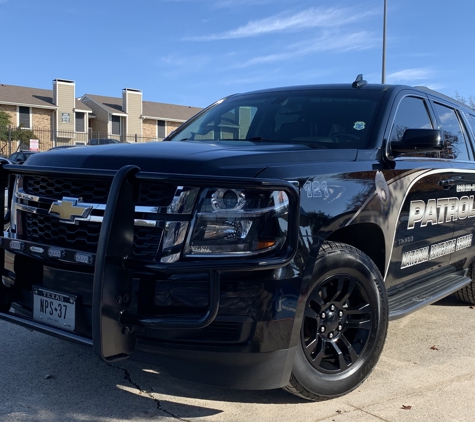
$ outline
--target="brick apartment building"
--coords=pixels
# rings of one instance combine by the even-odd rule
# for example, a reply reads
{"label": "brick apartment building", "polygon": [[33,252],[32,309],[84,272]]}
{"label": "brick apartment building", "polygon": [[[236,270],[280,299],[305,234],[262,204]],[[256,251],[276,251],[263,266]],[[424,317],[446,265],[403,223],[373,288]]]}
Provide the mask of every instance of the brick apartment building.
{"label": "brick apartment building", "polygon": [[[143,101],[141,90],[124,88],[121,97],[108,97],[90,94],[86,94],[79,98],[76,96],[74,80],[54,79],[52,90],[0,84],[0,109],[7,113],[13,126],[31,130],[39,141],[39,150],[46,150],[54,146],[84,144],[91,138],[112,138],[125,142],[145,142],[162,139],[181,124],[201,110],[200,108],[154,102]],[[15,150],[17,146],[14,139],[9,139],[0,139],[0,147],[4,156],[6,150]],[[3,129],[2,133],[4,138],[7,132]]]}

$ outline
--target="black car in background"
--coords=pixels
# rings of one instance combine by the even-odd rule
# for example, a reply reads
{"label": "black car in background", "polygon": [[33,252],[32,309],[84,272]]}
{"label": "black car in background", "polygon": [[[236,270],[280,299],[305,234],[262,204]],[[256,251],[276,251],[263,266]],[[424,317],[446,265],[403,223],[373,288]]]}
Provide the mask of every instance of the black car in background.
{"label": "black car in background", "polygon": [[99,145],[112,144],[116,144],[120,143],[120,141],[115,139],[109,138],[93,138],[88,141],[87,145]]}
{"label": "black car in background", "polygon": [[37,153],[37,151],[31,151],[27,150],[29,151],[18,151],[14,153],[11,154],[8,158],[11,162],[17,164],[21,164],[25,162],[30,156]]}

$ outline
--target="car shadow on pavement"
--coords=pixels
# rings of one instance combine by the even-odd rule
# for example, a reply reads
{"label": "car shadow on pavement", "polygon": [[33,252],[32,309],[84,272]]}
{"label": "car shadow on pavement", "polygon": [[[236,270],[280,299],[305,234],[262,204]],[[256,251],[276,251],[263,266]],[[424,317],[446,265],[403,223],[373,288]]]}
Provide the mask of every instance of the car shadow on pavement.
{"label": "car shadow on pavement", "polygon": [[[167,373],[168,372],[158,366],[134,362],[129,362],[129,369],[132,365],[136,367],[132,374],[136,378],[139,373],[140,386],[144,385],[148,385],[154,393],[163,395],[170,396],[211,401],[221,401],[254,404],[285,404],[308,403],[308,400],[303,399],[281,389],[265,390],[237,390],[194,382],[173,377]],[[133,382],[138,379],[134,378]]]}
{"label": "car shadow on pavement", "polygon": [[223,413],[233,403],[236,408],[249,403],[268,404],[294,404],[308,402],[279,389],[267,391],[239,391],[199,384],[174,378],[158,367],[129,360],[108,365],[95,357],[90,348],[67,342],[0,321],[0,338],[6,339],[0,349],[0,380],[0,396],[6,398],[0,402],[0,420],[34,421],[45,420],[51,422],[121,420],[147,420],[153,417],[176,418],[181,419],[207,417]]}
{"label": "car shadow on pavement", "polygon": [[[117,363],[117,366],[125,370],[124,364],[130,369],[134,368],[133,373],[130,374],[133,383],[138,379],[133,377],[140,376],[139,381],[145,384],[153,386],[154,391],[159,394],[171,395],[196,399],[215,401],[222,401],[259,404],[285,404],[308,403],[308,400],[296,396],[280,388],[269,390],[238,390],[191,381],[176,377],[170,374],[166,368],[161,366],[158,358],[154,362],[153,358],[138,362],[133,359]],[[127,373],[125,379],[129,376]]]}

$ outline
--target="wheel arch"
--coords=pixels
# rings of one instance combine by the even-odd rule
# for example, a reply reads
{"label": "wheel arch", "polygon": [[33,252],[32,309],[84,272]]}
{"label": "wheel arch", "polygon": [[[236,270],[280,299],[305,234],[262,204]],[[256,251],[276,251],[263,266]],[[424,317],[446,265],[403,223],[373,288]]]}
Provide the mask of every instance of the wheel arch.
{"label": "wheel arch", "polygon": [[[379,270],[381,274],[385,273],[386,252],[384,235],[382,230],[378,225],[370,223],[362,223],[344,227],[332,233],[326,240],[348,244],[362,251],[372,260]],[[371,242],[367,240],[371,238]]]}

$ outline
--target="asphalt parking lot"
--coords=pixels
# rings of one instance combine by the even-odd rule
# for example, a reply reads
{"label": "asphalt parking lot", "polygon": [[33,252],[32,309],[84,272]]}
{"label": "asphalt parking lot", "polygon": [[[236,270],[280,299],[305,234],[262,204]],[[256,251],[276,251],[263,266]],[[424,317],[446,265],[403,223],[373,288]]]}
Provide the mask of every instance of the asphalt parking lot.
{"label": "asphalt parking lot", "polygon": [[366,382],[351,394],[333,400],[317,403],[303,401],[281,390],[265,391],[233,391],[179,380],[170,376],[161,368],[129,361],[108,365],[93,356],[90,349],[0,321],[0,421],[18,421],[102,421],[106,422],[125,421],[240,421],[336,421],[370,422],[377,421],[473,421],[475,410],[475,355],[473,351],[475,343],[475,309],[448,298],[407,317],[390,323],[389,334],[383,354],[374,372]]}

